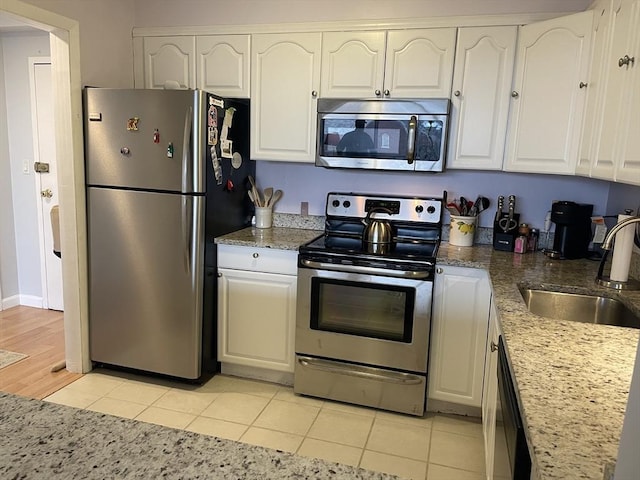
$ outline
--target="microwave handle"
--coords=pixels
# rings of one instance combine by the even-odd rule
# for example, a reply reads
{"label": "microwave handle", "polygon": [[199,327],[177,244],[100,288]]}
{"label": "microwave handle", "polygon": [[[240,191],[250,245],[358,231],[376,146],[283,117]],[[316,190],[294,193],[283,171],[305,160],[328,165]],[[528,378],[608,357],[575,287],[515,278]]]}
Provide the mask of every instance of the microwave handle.
{"label": "microwave handle", "polygon": [[411,117],[409,122],[408,137],[408,147],[407,160],[410,165],[414,162],[415,152],[416,131],[417,127],[417,118],[415,115]]}

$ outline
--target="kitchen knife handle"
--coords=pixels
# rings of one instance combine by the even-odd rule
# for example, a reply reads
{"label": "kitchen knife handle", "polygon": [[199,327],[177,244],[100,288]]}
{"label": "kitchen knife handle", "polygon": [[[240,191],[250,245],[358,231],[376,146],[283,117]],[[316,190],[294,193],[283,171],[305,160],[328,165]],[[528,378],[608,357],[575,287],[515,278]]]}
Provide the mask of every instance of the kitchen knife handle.
{"label": "kitchen knife handle", "polygon": [[414,162],[415,152],[416,131],[417,127],[417,117],[412,115],[409,122],[408,139],[408,147],[407,160],[410,165]]}
{"label": "kitchen knife handle", "polygon": [[495,220],[496,223],[499,222],[502,217],[503,210],[504,206],[504,196],[500,195],[498,198],[498,202]]}

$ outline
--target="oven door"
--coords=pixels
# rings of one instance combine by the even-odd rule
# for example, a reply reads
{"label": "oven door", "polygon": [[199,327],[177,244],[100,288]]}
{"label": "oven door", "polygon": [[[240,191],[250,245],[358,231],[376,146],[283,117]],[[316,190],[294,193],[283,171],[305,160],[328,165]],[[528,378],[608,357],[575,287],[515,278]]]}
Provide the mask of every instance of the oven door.
{"label": "oven door", "polygon": [[426,374],[430,328],[432,284],[430,280],[300,267],[298,273],[296,344],[296,354],[305,355]]}

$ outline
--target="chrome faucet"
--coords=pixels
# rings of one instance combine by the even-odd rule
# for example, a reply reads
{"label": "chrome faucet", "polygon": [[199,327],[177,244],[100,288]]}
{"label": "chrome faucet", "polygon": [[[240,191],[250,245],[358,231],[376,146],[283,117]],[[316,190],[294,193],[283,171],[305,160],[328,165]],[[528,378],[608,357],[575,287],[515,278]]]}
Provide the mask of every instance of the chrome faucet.
{"label": "chrome faucet", "polygon": [[634,216],[620,221],[607,233],[601,246],[603,250],[603,254],[596,279],[596,283],[602,286],[619,290],[636,290],[640,289],[640,283],[630,278],[627,282],[613,280],[603,275],[604,266],[608,255],[612,248],[614,238],[619,231],[630,224],[636,223],[640,223],[640,216]]}

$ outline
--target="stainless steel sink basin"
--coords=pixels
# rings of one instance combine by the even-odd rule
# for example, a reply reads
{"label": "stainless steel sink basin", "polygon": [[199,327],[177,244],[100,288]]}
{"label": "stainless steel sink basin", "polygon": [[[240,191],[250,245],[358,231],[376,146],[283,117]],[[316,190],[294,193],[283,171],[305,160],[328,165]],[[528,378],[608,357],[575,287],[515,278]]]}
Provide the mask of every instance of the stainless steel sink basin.
{"label": "stainless steel sink basin", "polygon": [[529,311],[535,314],[552,319],[601,324],[635,328],[640,328],[640,318],[619,301],[614,299],[604,297],[569,293],[564,293],[526,288],[521,288],[520,291]]}

